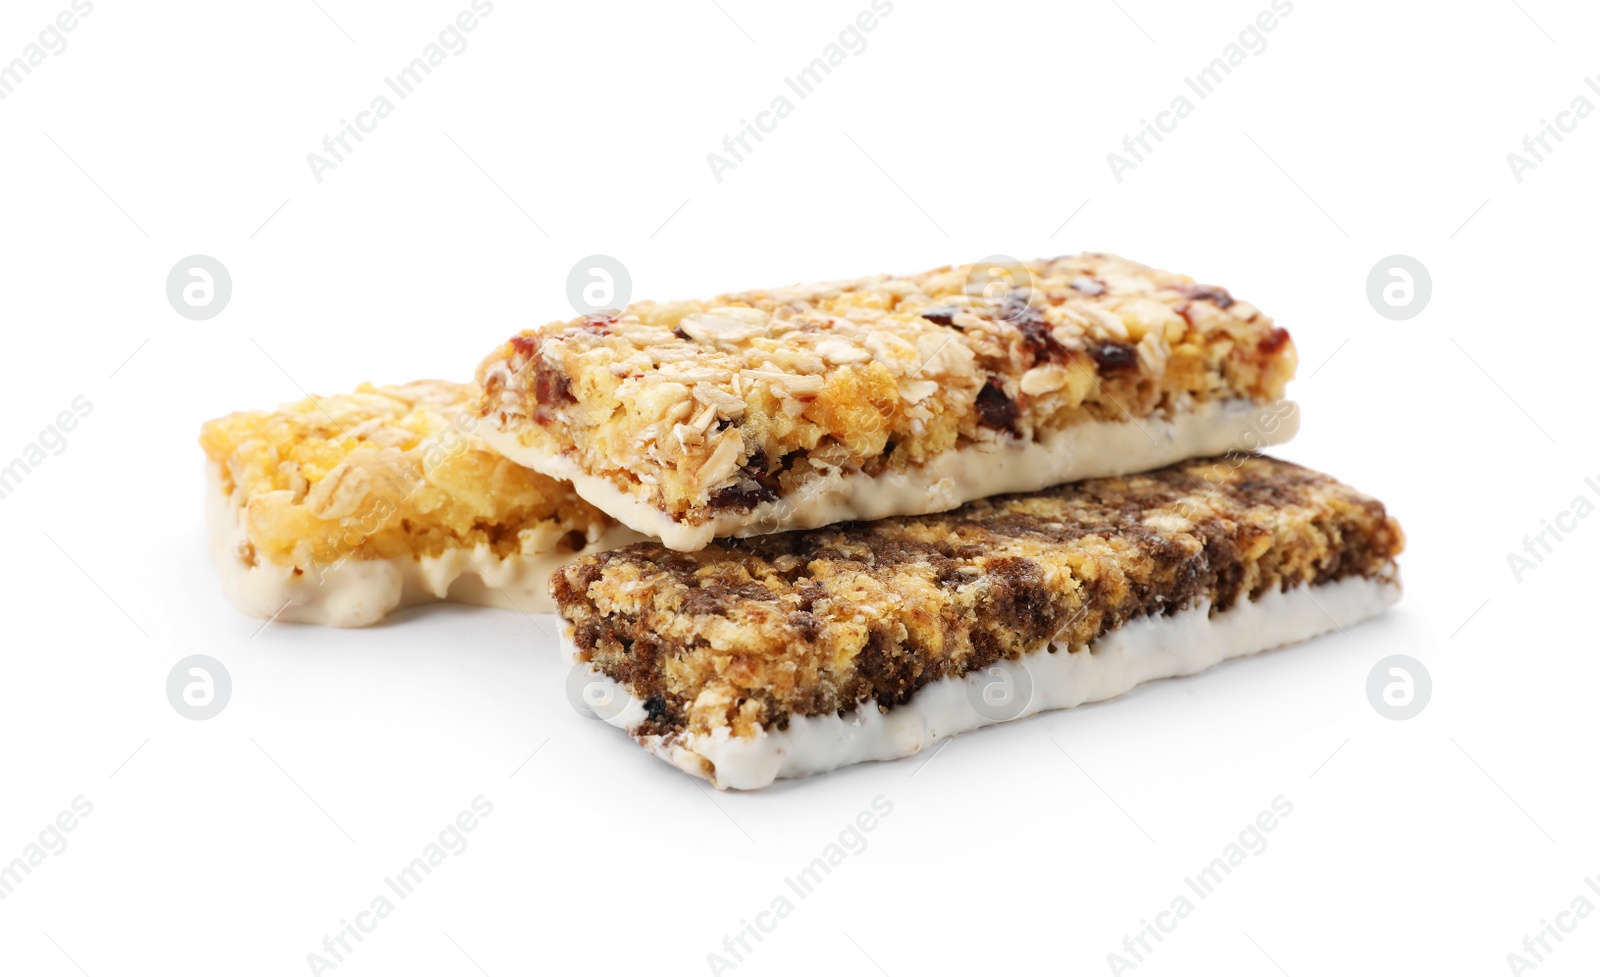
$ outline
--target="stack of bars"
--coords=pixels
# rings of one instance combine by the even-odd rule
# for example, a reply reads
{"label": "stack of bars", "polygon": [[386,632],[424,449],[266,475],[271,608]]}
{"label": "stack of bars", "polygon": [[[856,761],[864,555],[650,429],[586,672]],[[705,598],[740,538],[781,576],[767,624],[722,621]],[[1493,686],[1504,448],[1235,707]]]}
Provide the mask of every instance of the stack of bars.
{"label": "stack of bars", "polygon": [[1256,452],[1294,436],[1299,413],[1283,396],[1297,359],[1287,331],[1225,290],[1104,254],[974,266],[726,295],[710,301],[635,305],[523,332],[486,358],[473,385],[421,382],[230,416],[206,425],[215,554],[234,602],[251,614],[341,625],[369,624],[402,605],[441,598],[558,611],[584,703],[657,756],[720,787],[753,788],[862,761],[900,758],[977,727],[1116,696],[1147,680],[1180,675],[1355,624],[1398,600],[1402,531],[1379,502],[1327,476]]}

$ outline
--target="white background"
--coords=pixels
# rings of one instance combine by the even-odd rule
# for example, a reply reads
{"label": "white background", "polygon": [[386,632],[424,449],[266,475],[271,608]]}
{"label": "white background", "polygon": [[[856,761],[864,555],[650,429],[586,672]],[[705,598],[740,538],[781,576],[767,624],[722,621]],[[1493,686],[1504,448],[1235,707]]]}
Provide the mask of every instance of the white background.
{"label": "white background", "polygon": [[[0,506],[5,611],[0,680],[0,862],[15,857],[79,794],[94,810],[0,905],[0,972],[23,975],[292,974],[479,794],[495,806],[468,841],[336,968],[336,974],[711,973],[707,956],[784,893],[796,907],[731,973],[917,974],[974,971],[1109,973],[1108,957],[1279,794],[1294,813],[1136,969],[1141,974],[1505,973],[1524,936],[1569,907],[1600,866],[1592,749],[1600,668],[1592,622],[1600,519],[1588,518],[1518,583],[1506,560],[1600,475],[1593,428],[1598,118],[1588,118],[1519,183],[1505,157],[1600,75],[1600,12],[1578,2],[1483,0],[1461,4],[1306,1],[1139,167],[1115,181],[1105,159],[1267,6],[1261,2],[940,3],[899,0],[854,55],[719,184],[705,159],[865,8],[865,0],[524,4],[501,0],[453,55],[318,184],[305,160],[468,2],[96,3],[67,41],[0,103],[0,464],[18,455],[79,394],[94,411]],[[1281,452],[1384,498],[1409,531],[1405,600],[1382,621],[1110,702],[963,736],[941,752],[741,795],[710,792],[567,706],[550,620],[469,608],[426,608],[361,632],[256,622],[226,604],[204,555],[198,426],[206,417],[378,381],[468,377],[479,358],[516,329],[571,315],[563,282],[579,257],[613,254],[632,270],[634,298],[667,298],[1012,255],[1028,256],[1110,250],[1229,286],[1289,327],[1299,345],[1303,434]],[[163,694],[172,664],[199,652],[227,663],[235,694],[215,720],[182,719]],[[169,268],[199,252],[231,269],[232,303],[210,322],[179,318],[163,293]],[[1397,652],[1427,663],[1434,699],[1409,722],[1380,718],[1364,694],[1371,666]],[[1379,317],[1365,298],[1368,270],[1398,252],[1431,269],[1432,303],[1403,323]],[[894,810],[808,899],[783,886],[880,794]],[[21,54],[67,0],[8,0],[0,14],[0,62]],[[1536,972],[1591,974],[1600,957],[1600,914],[1581,920]]]}

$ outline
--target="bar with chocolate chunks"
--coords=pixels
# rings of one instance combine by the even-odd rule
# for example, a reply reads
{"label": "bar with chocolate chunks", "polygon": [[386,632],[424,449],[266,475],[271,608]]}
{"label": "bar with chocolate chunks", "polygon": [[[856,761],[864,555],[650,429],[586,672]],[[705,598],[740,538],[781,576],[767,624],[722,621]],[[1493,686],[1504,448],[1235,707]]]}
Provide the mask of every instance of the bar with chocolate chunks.
{"label": "bar with chocolate chunks", "polygon": [[1399,597],[1400,528],[1381,503],[1323,474],[1265,456],[1242,454],[1186,462],[1140,475],[1090,480],[1037,492],[979,500],[951,512],[719,542],[691,554],[647,542],[585,557],[555,573],[551,583],[583,701],[658,756],[721,787],[752,788],[853,763],[906,756],[962,731],[1122,694],[1143,681],[1197,672],[1224,660],[1300,641],[1377,614]]}

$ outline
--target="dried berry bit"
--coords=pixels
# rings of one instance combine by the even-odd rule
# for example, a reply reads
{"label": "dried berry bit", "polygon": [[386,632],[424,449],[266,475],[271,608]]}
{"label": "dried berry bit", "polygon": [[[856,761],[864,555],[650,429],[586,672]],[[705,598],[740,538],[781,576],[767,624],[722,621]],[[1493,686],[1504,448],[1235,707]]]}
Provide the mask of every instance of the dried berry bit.
{"label": "dried berry bit", "polygon": [[998,303],[998,316],[1002,319],[1020,327],[1026,324],[1047,327],[1047,322],[1041,309],[1033,304],[1026,293],[1012,291]]}
{"label": "dried berry bit", "polygon": [[1290,340],[1289,331],[1281,327],[1275,327],[1258,342],[1258,351],[1265,356],[1271,356],[1277,354]]}
{"label": "dried berry bit", "polygon": [[979,423],[984,427],[996,430],[1014,431],[1014,426],[1019,412],[1018,405],[1005,392],[999,380],[991,376],[977,395],[976,406],[979,416]]}
{"label": "dried berry bit", "polygon": [[725,510],[744,511],[750,510],[763,503],[774,501],[778,498],[778,493],[773,489],[753,479],[746,477],[729,486],[718,489],[709,494],[708,508],[715,511]]}
{"label": "dried berry bit", "polygon": [[664,697],[660,695],[653,695],[645,700],[644,707],[649,720],[660,721],[667,717],[667,707]]}
{"label": "dried berry bit", "polygon": [[1130,343],[1108,339],[1092,346],[1089,351],[1101,372],[1109,374],[1127,370],[1136,367],[1138,363],[1137,349]]}
{"label": "dried berry bit", "polygon": [[781,473],[787,469],[791,456],[786,455],[774,469],[765,450],[758,446],[751,453],[747,462],[740,470],[740,475],[745,479],[758,483],[770,492],[773,500],[781,494]]}
{"label": "dried berry bit", "polygon": [[954,326],[953,319],[961,310],[951,306],[940,306],[927,309],[918,313],[921,317],[937,325],[958,328]]}
{"label": "dried berry bit", "polygon": [[545,358],[535,355],[534,362],[535,398],[539,406],[540,420],[546,420],[546,412],[549,408],[566,405],[575,402],[572,396],[570,378],[560,367],[550,364]]}
{"label": "dried berry bit", "polygon": [[1212,302],[1219,308],[1225,310],[1229,308],[1235,301],[1227,289],[1217,286],[1192,284],[1179,287],[1178,291],[1193,300],[1208,300]]}
{"label": "dried berry bit", "polygon": [[1035,362],[1054,361],[1066,361],[1070,352],[1055,339],[1048,325],[1042,321],[1027,321],[1018,324],[1023,338],[1024,347],[1033,355]]}
{"label": "dried berry bit", "polygon": [[1025,293],[1012,292],[998,304],[998,315],[1000,319],[1013,325],[1020,331],[1024,347],[1032,356],[1035,362],[1066,360],[1068,352],[1052,335],[1051,328],[1041,308],[1033,304]]}

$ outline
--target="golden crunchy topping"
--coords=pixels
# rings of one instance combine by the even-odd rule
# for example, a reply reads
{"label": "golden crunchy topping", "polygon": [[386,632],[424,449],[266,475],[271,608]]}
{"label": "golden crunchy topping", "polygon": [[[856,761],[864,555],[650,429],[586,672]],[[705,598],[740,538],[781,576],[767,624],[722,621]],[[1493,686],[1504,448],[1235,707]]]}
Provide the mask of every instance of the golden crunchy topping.
{"label": "golden crunchy topping", "polygon": [[1227,291],[1113,256],[1091,254],[1012,266],[958,265],[908,277],[885,276],[726,295],[707,302],[635,303],[619,314],[594,316],[526,331],[486,359],[478,374],[486,393],[486,415],[544,455],[559,456],[688,524],[705,523],[719,511],[744,510],[791,494],[825,470],[866,471],[913,467],[956,447],[1001,439],[1026,439],[1079,422],[1181,412],[1211,400],[1276,401],[1294,370],[1296,355],[1286,331]]}
{"label": "golden crunchy topping", "polygon": [[271,562],[307,569],[330,566],[345,558],[430,557],[458,544],[469,550],[484,541],[499,555],[545,553],[562,546],[576,551],[605,531],[610,519],[576,496],[571,486],[514,464],[487,449],[471,433],[481,421],[472,408],[481,396],[476,385],[418,381],[396,386],[362,385],[354,394],[307,399],[269,411],[239,412],[205,423],[199,441],[210,459],[221,467],[223,488],[244,510],[244,524],[254,553]]}
{"label": "golden crunchy topping", "polygon": [[983,669],[1001,657],[1015,658],[1053,641],[1077,654],[1093,639],[1138,616],[1170,613],[1208,600],[1214,613],[1268,591],[1356,576],[1390,578],[1404,535],[1381,503],[1325,475],[1277,459],[1242,455],[1193,461],[1137,476],[1091,480],[1031,494],[992,498],[940,515],[898,518],[718,543],[696,553],[680,553],[646,542],[584,558],[556,573],[550,585],[561,615],[571,624],[578,655],[645,701],[650,720],[635,735],[729,732],[744,737],[798,715],[824,715],[875,700],[882,709],[902,703],[928,682]]}

